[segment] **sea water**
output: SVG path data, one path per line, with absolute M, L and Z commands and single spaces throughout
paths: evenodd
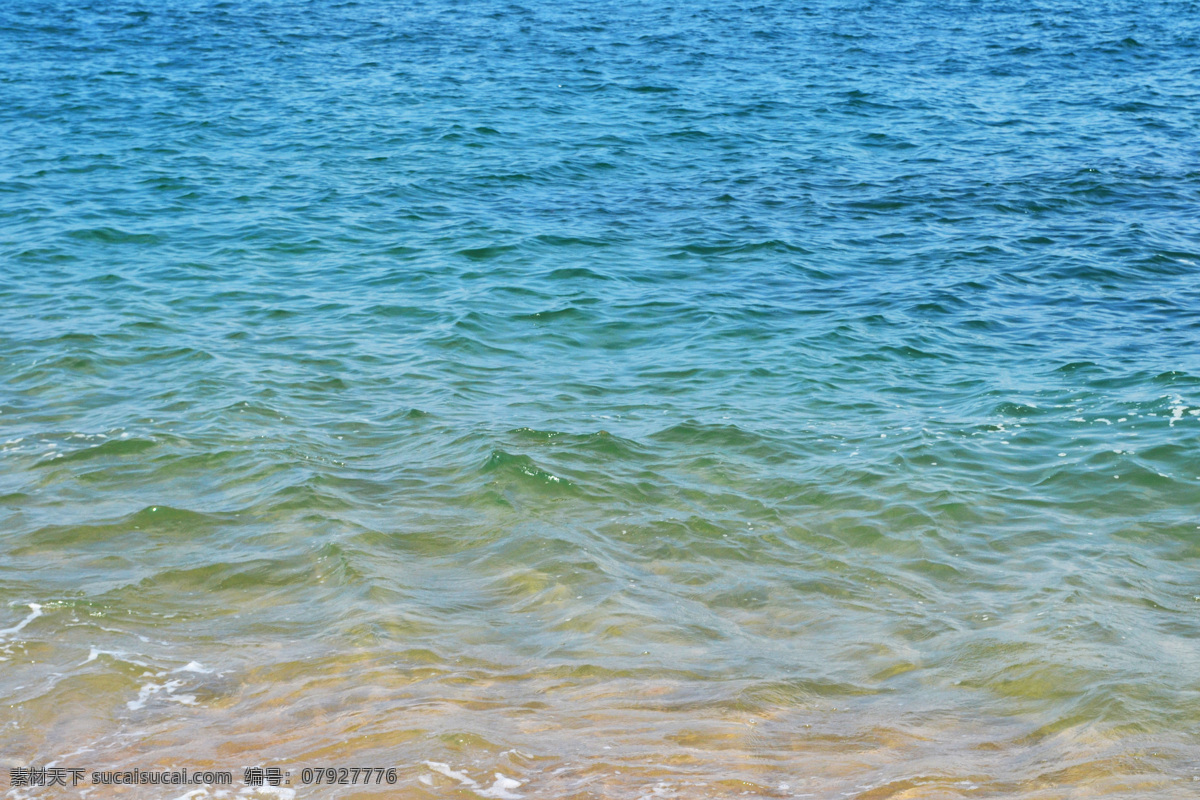
M 276 797 L 709 798 L 1192 798 L 1200 788 L 1200 4 L 1186 0 L 811 2 L 397 2 L 8 0 L 0 12 L 0 767 L 232 770 L 236 786 L 136 787 L 110 796 L 202 798 L 241 793 L 245 766 L 287 770 Z M 305 785 L 302 769 L 394 767 L 395 784 Z M 84 796 L 78 788 L 5 788 L 11 798 Z

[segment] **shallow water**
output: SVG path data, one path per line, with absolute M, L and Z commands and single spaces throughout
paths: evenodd
M 15 0 L 0 8 L 0 751 L 3 767 L 291 769 L 296 797 L 732 798 L 1194 798 L 1200 778 L 1200 138 L 1200 6 L 1193 2 L 953 3 L 676 4 L 292 2 L 43 3 Z M 393 786 L 298 786 L 303 766 L 396 766 Z M 89 796 L 177 797 L 188 790 L 157 787 Z M 80 794 L 80 790 L 7 789 L 14 799 Z

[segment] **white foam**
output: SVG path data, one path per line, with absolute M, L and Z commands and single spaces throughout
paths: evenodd
M 156 694 L 164 688 L 162 685 L 147 683 L 142 686 L 136 700 L 127 702 L 127 707 L 131 710 L 137 710 L 143 708 L 148 700 L 152 695 Z
M 465 786 L 476 787 L 480 785 L 464 773 L 452 770 L 448 764 L 440 762 L 425 761 L 424 764 L 434 771 L 442 775 L 458 781 Z
M 126 702 L 127 707 L 131 710 L 138 710 L 144 707 L 151 697 L 165 690 L 167 695 L 165 699 L 187 705 L 196 705 L 196 699 L 194 695 L 175 694 L 176 689 L 185 684 L 183 680 L 172 680 L 163 684 L 147 683 L 140 688 L 138 696 L 135 700 Z
M 476 792 L 479 796 L 489 798 L 497 798 L 497 800 L 519 800 L 524 796 L 513 793 L 511 790 L 518 788 L 522 785 L 520 781 L 508 778 L 499 773 L 495 773 L 495 781 L 491 787 L 485 790 Z
M 82 666 L 95 660 L 101 655 L 107 655 L 118 660 L 145 668 L 150 667 L 147 663 L 130 658 L 122 651 L 105 651 L 92 646 L 88 657 L 78 666 Z
M 2 637 L 19 632 L 29 624 L 33 620 L 42 615 L 42 608 L 41 604 L 31 603 L 27 605 L 32 611 L 27 617 L 15 626 L 4 630 L 0 630 L 0 637 Z
M 1183 413 L 1189 409 L 1184 405 L 1181 397 L 1177 396 L 1174 399 L 1174 404 L 1170 408 L 1172 415 L 1169 421 L 1169 426 L 1173 427 L 1175 422 L 1183 418 Z
M 206 674 L 212 674 L 213 670 L 204 668 L 199 662 L 191 661 L 186 665 L 171 671 L 172 673 L 185 672 L 192 672 Z
M 246 787 L 239 792 L 239 796 L 260 795 L 274 796 L 282 800 L 294 800 L 295 796 L 295 790 L 279 787 L 264 785 L 265 786 Z

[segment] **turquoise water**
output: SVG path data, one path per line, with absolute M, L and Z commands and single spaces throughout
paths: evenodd
M 0 9 L 0 756 L 5 767 L 292 769 L 296 797 L 697 798 L 1186 798 L 1200 783 L 1200 6 L 1193 2 L 685 4 L 292 2 L 12 3 Z M 395 787 L 299 786 L 303 766 L 396 766 Z M 12 798 L 76 795 L 80 790 L 7 790 Z M 179 797 L 159 786 L 120 796 Z

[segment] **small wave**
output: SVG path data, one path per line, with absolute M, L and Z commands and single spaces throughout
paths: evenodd
M 151 245 L 158 244 L 163 240 L 156 234 L 133 233 L 110 227 L 95 228 L 77 229 L 67 232 L 67 236 L 80 241 L 98 242 L 108 244 L 130 244 Z
M 489 455 L 481 469 L 486 474 L 493 474 L 502 481 L 510 481 L 515 485 L 544 490 L 569 492 L 575 490 L 575 485 L 566 478 L 552 473 L 540 467 L 528 456 L 521 454 L 511 454 L 496 448 Z
M 517 249 L 512 245 L 494 245 L 489 246 L 459 250 L 458 254 L 474 261 L 479 261 L 492 260 Z

